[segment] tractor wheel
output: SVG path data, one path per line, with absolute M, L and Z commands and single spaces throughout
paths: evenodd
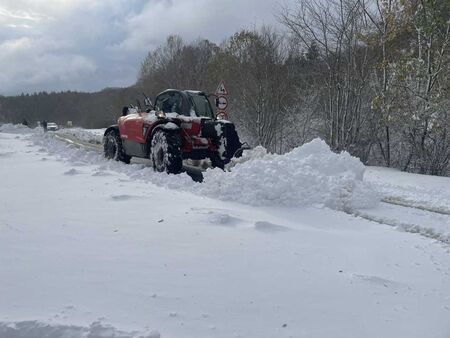
M 117 131 L 111 130 L 103 137 L 103 143 L 104 155 L 107 159 L 111 159 L 129 164 L 131 157 L 125 154 L 124 150 L 122 146 L 122 142 Z
M 170 174 L 179 174 L 182 170 L 182 162 L 181 139 L 179 134 L 171 132 L 165 132 L 161 130 L 157 130 L 153 136 L 151 143 L 151 147 L 150 158 L 153 164 L 154 170 L 160 172 L 166 172 Z
M 219 168 L 223 170 L 224 170 L 225 166 L 225 165 L 224 161 L 223 161 L 218 153 L 215 153 L 210 156 L 211 164 L 213 168 Z

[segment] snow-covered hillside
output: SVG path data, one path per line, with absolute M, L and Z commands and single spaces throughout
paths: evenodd
M 346 154 L 333 154 L 319 139 L 284 156 L 260 154 L 225 173 L 217 170 L 206 171 L 204 183 L 197 183 L 185 174 L 174 176 L 156 173 L 144 162 L 128 165 L 104 160 L 95 148 L 102 132 L 81 130 L 46 133 L 8 125 L 0 128 L 0 337 L 322 337 L 447 337 L 450 333 L 450 211 L 450 179 L 407 174 L 380 168 L 364 168 L 360 162 Z

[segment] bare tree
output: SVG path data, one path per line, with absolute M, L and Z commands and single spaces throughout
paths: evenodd
M 366 99 L 368 92 L 369 64 L 370 60 L 367 46 L 360 38 L 367 26 L 362 15 L 363 10 L 359 2 L 355 0 L 342 0 L 320 1 L 299 0 L 295 9 L 285 8 L 280 15 L 280 20 L 299 41 L 309 50 L 317 48 L 322 66 L 321 82 L 317 88 L 319 92 L 317 103 L 323 113 L 323 118 L 325 130 L 325 138 L 332 148 L 339 151 L 345 149 L 359 153 L 363 152 L 359 147 L 367 147 L 367 142 L 362 140 L 362 131 L 368 117 L 369 106 Z
M 252 135 L 256 142 L 273 151 L 277 150 L 276 142 L 278 134 L 282 132 L 282 125 L 290 102 L 289 97 L 291 93 L 285 63 L 287 55 L 283 37 L 270 28 L 266 27 L 259 31 L 241 31 L 228 40 L 224 52 L 227 56 L 229 66 L 227 72 L 235 78 L 232 82 L 233 94 L 233 117 L 239 121 L 248 134 Z

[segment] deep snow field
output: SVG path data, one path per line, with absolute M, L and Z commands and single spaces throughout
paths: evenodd
M 261 147 L 249 152 L 228 171 L 206 170 L 203 183 L 194 182 L 186 173 L 176 176 L 157 173 L 142 160 L 130 165 L 104 160 L 98 151 L 102 130 L 69 129 L 47 134 L 19 126 L 3 125 L 0 131 L 0 338 L 35 337 L 131 337 L 162 338 L 241 337 L 245 338 L 316 337 L 450 337 L 450 178 L 409 174 L 386 168 L 366 167 L 346 153 L 335 154 L 319 139 L 281 156 L 268 154 Z

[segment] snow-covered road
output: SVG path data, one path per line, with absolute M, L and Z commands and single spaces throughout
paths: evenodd
M 380 195 L 382 201 L 378 207 L 366 210 L 357 211 L 356 214 L 371 220 L 396 227 L 397 229 L 416 233 L 450 244 L 450 178 L 404 173 L 394 169 L 375 167 L 368 167 L 365 173 L 365 181 L 371 183 Z
M 315 204 L 288 206 L 251 205 L 216 199 L 207 184 L 202 188 L 208 197 L 195 193 L 199 186 L 185 175 L 174 177 L 156 173 L 139 165 L 129 166 L 102 160 L 96 154 L 74 149 L 52 138 L 13 130 L 0 135 L 0 337 L 43 337 L 47 335 L 71 337 L 271 337 L 448 337 L 450 333 L 450 248 L 445 242 L 396 229 L 382 222 L 387 219 L 420 223 L 420 217 L 410 213 L 418 212 L 444 235 L 447 230 L 448 215 L 410 208 L 383 204 L 356 211 L 364 214 L 364 218 Z M 395 192 L 411 201 L 414 189 L 426 190 L 419 178 L 398 188 L 403 182 L 374 168 L 366 172 L 365 179 L 377 186 L 385 184 L 385 190 L 379 190 L 383 198 Z M 426 200 L 429 206 L 444 208 L 430 198 Z M 434 190 L 444 187 L 447 181 L 442 178 Z M 448 198 L 443 190 L 438 202 Z M 370 221 L 366 217 L 378 217 L 379 223 Z M 342 194 L 332 195 L 342 203 Z

